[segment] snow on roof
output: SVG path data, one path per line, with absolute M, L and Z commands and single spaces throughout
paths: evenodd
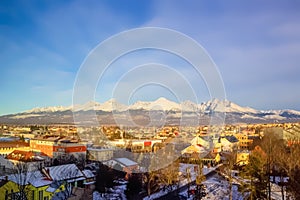
M 8 175 L 7 178 L 9 180 L 16 183 L 16 184 L 23 185 L 31 184 L 35 187 L 40 187 L 46 185 L 51 184 L 52 181 L 48 180 L 46 180 L 46 177 L 39 171 L 30 171 L 32 172 L 21 173 L 17 173 Z M 4 176 L 0 178 L 1 179 L 5 178 L 5 176 Z
M 86 169 L 82 171 L 82 172 L 86 178 L 91 178 L 95 177 L 95 176 L 91 170 Z
M 127 167 L 130 166 L 137 165 L 139 164 L 127 158 L 116 158 L 113 160 L 115 160 L 121 164 Z
M 64 165 L 49 167 L 45 167 L 45 172 L 50 176 L 52 180 L 63 180 L 72 179 L 80 177 L 84 177 L 83 173 L 81 172 L 75 164 L 68 164 Z
M 52 193 L 56 191 L 58 189 L 54 187 L 52 187 L 51 186 L 47 188 L 46 191 Z
M 205 151 L 207 150 L 203 149 L 205 148 L 197 145 L 192 145 L 190 146 L 189 146 L 183 150 L 182 149 L 182 154 L 186 153 L 190 154 L 188 153 L 195 153 L 193 152 L 197 153 L 200 153 Z
M 13 163 L 6 159 L 2 156 L 0 154 L 0 162 L 1 166 L 5 166 L 5 168 L 13 169 L 12 168 L 14 167 Z
M 206 148 L 209 148 L 210 147 L 210 143 L 209 138 L 202 136 L 196 136 L 196 137 L 192 139 L 191 144 L 194 145 L 200 145 Z
M 49 180 L 44 177 L 42 178 L 35 179 L 29 182 L 35 187 L 41 187 L 46 185 L 50 185 L 52 182 L 53 181 Z

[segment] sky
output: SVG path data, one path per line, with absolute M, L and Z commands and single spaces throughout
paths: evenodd
M 90 53 L 94 49 L 102 42 L 114 35 L 134 28 L 153 27 L 168 28 L 184 34 L 196 41 L 202 46 L 216 65 L 223 82 L 227 99 L 243 106 L 247 106 L 262 110 L 277 109 L 291 109 L 300 110 L 300 8 L 300 2 L 296 0 L 258 0 L 244 1 L 232 0 L 224 1 L 220 0 L 212 1 L 169 1 L 165 0 L 149 1 L 134 0 L 128 1 L 105 0 L 101 1 L 55 1 L 14 0 L 0 2 L 0 115 L 24 111 L 35 107 L 56 106 L 71 106 L 74 86 L 80 68 Z M 123 56 L 112 64 L 101 79 L 95 93 L 95 101 L 104 102 L 113 97 L 111 92 L 122 76 L 135 67 L 141 65 L 153 62 L 169 66 L 177 70 L 185 79 L 190 81 L 199 102 L 209 100 L 211 97 L 204 80 L 195 76 L 188 63 L 167 52 L 152 50 L 143 50 Z M 133 91 L 121 90 L 125 94 L 131 94 L 129 103 L 139 100 L 153 100 L 161 96 L 175 100 L 177 94 L 169 90 L 168 86 L 163 86 L 157 83 L 138 87 Z M 125 80 L 126 84 L 130 85 L 137 84 L 136 78 L 163 75 L 156 71 L 153 75 L 141 73 Z M 163 78 L 173 81 L 168 82 L 180 91 L 185 91 L 180 81 L 167 73 Z

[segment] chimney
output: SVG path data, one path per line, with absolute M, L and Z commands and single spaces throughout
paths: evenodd
M 52 178 L 50 176 L 50 172 L 48 168 L 43 168 L 42 171 L 47 178 L 48 180 L 52 180 Z

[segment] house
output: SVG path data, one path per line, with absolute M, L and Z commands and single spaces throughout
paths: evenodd
M 0 182 L 3 184 L 0 184 L 0 197 L 4 197 L 4 199 L 16 199 L 21 196 L 23 195 L 27 197 L 27 199 L 39 199 L 48 200 L 52 199 L 52 197 L 53 193 L 49 192 L 46 191 L 46 188 L 50 185 L 52 181 L 47 180 L 40 171 L 34 171 L 30 172 L 16 173 L 5 176 L 0 177 Z
M 139 170 L 139 168 L 138 163 L 127 158 L 115 158 L 105 162 L 103 163 L 109 166 L 118 170 L 118 167 L 116 166 L 120 166 L 122 168 L 119 170 L 122 170 L 127 173 L 129 174 L 135 171 Z
M 196 136 L 196 137 L 192 139 L 191 144 L 191 145 L 195 145 L 200 146 L 204 148 L 209 149 L 211 147 L 212 143 L 212 138 L 209 136 L 201 136 L 200 135 Z
M 234 136 L 232 135 L 228 135 L 226 136 L 222 136 L 220 141 L 221 145 L 222 151 L 229 152 L 231 152 L 238 149 L 239 144 L 239 140 Z
M 211 166 L 215 166 L 217 164 L 221 161 L 221 157 L 219 153 L 215 153 L 211 152 L 209 153 L 201 159 L 203 163 L 203 164 Z
M 15 150 L 13 152 L 7 155 L 6 159 L 7 159 L 13 163 L 16 164 L 21 162 L 26 163 L 27 163 L 30 169 L 37 169 L 38 167 L 42 168 L 45 164 L 50 162 L 50 157 L 49 157 L 45 154 L 41 152 L 33 151 Z
M 11 199 L 15 199 L 21 195 L 21 194 L 26 195 L 27 199 L 57 200 L 59 200 L 67 196 L 71 196 L 76 188 L 79 187 L 85 189 L 85 185 L 91 185 L 93 181 L 92 175 L 89 171 L 82 172 L 77 168 L 75 164 L 70 164 L 64 165 L 50 167 L 46 167 L 41 170 L 30 171 L 18 169 L 23 173 L 16 173 L 5 176 L 0 177 L 0 199 Z
M 205 148 L 201 146 L 195 145 L 191 145 L 189 146 L 183 150 L 181 152 L 181 158 L 189 162 L 196 162 L 194 161 L 198 160 L 207 154 L 207 152 Z
M 84 184 L 86 188 L 90 188 L 91 185 L 95 184 L 96 178 L 95 174 L 90 170 L 86 169 L 85 169 L 83 170 L 82 171 L 82 172 L 85 178 Z
M 84 175 L 75 164 L 65 164 L 67 165 L 63 165 L 48 167 L 43 168 L 42 170 L 45 175 L 49 180 L 56 181 L 66 181 L 74 186 L 83 186 L 83 183 L 85 179 Z

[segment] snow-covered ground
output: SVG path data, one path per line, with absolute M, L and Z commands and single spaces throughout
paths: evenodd
M 180 163 L 179 169 L 180 173 L 180 180 L 179 187 L 182 187 L 183 186 L 188 184 L 188 182 L 192 182 L 195 181 L 198 173 L 197 170 L 199 166 L 196 164 L 188 164 Z M 151 200 L 156 199 L 162 196 L 167 194 L 169 191 L 165 190 L 167 191 L 160 190 L 160 191 L 144 198 L 144 200 Z M 209 167 L 211 168 L 204 167 L 203 170 L 203 174 L 206 175 L 212 171 L 214 171 L 218 166 L 214 167 Z M 178 187 L 174 186 L 172 190 L 176 190 Z M 191 174 L 190 175 L 189 181 L 187 173 Z
M 229 200 L 229 192 L 230 194 L 229 186 L 229 182 L 224 179 L 218 175 L 216 173 L 215 175 L 209 178 L 203 182 L 204 185 L 206 189 L 205 188 L 206 196 L 201 198 L 204 200 Z M 233 199 L 236 200 L 240 200 L 244 199 L 241 193 L 238 192 L 238 190 L 237 186 L 233 185 L 232 187 L 232 191 Z M 192 200 L 194 196 L 192 194 L 188 199 L 188 194 L 186 189 L 185 191 L 181 192 L 180 195 L 187 198 L 188 200 Z M 196 185 L 194 185 L 189 188 L 191 189 L 196 189 Z
M 230 192 L 229 187 L 229 182 L 227 181 L 221 175 L 215 174 L 208 178 L 203 182 L 205 189 L 206 196 L 201 198 L 204 200 L 229 200 L 229 196 Z M 107 193 L 102 195 L 97 192 L 93 192 L 93 200 L 103 200 L 107 199 L 118 200 L 126 200 L 125 189 L 126 191 L 126 181 L 118 181 L 120 185 L 116 186 Z M 197 174 L 197 169 L 198 165 L 190 164 L 180 164 L 180 182 L 179 187 L 189 184 L 188 183 L 187 176 L 187 172 L 191 173 L 190 174 L 190 182 L 195 181 Z M 282 200 L 281 187 L 276 184 L 272 183 L 271 185 L 272 193 L 272 199 L 277 200 Z M 233 184 L 232 189 L 233 200 L 243 200 L 245 196 L 238 191 L 237 185 Z M 156 199 L 168 193 L 170 191 L 166 190 L 164 191 L 162 190 L 158 192 L 144 198 L 144 200 L 151 200 Z M 180 196 L 189 200 L 191 200 L 195 197 L 192 194 L 188 199 L 188 189 L 187 189 L 179 193 Z M 203 174 L 207 174 L 217 167 L 209 168 L 203 167 Z M 190 186 L 190 190 L 196 190 L 196 184 Z M 174 185 L 173 190 L 176 190 L 178 187 Z M 286 191 L 284 191 L 286 197 Z
M 100 192 L 95 191 L 93 194 L 93 200 L 108 200 L 106 199 L 115 200 L 125 200 L 127 199 L 125 194 L 126 186 L 127 182 L 126 181 L 122 181 L 118 183 L 121 185 L 114 186 L 114 188 L 110 190 L 108 191 L 110 192 L 103 194 L 98 193 Z

